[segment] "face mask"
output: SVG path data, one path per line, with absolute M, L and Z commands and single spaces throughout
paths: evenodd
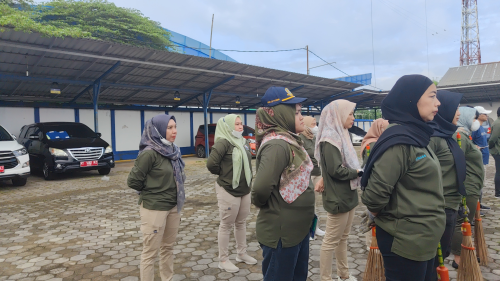
M 311 128 L 312 133 L 316 136 L 319 130 L 318 126 L 313 127 L 315 128 Z
M 233 136 L 239 139 L 242 138 L 243 131 L 239 132 L 240 131 L 233 130 L 232 133 Z
M 475 120 L 472 125 L 471 127 L 471 131 L 473 131 L 473 132 L 478 130 L 480 126 L 480 122 L 477 120 Z
M 162 136 L 156 128 L 156 127 L 153 126 L 157 132 L 160 138 L 160 140 L 164 145 L 171 146 L 172 144 L 173 143 L 162 137 Z

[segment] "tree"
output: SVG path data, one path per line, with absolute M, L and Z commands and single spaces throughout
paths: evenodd
M 89 38 L 163 50 L 167 48 L 176 49 L 170 40 L 170 33 L 161 27 L 159 23 L 151 20 L 143 15 L 139 10 L 118 7 L 106 0 L 55 0 L 43 3 L 30 11 L 16 9 L 12 5 L 19 4 L 32 3 L 31 0 L 0 0 L 0 12 L 2 16 L 0 20 L 0 26 L 13 27 L 17 30 L 27 32 L 38 32 L 46 36 L 63 37 Z

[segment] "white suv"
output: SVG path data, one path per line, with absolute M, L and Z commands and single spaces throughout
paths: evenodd
M 22 186 L 26 185 L 27 179 L 30 173 L 29 156 L 26 149 L 16 141 L 16 138 L 0 125 L 0 180 L 12 180 L 13 186 Z

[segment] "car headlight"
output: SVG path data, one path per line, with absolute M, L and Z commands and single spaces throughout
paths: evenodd
M 107 154 L 108 153 L 112 153 L 113 151 L 111 146 L 110 146 L 106 147 L 106 148 L 104 153 Z
M 55 156 L 60 156 L 65 157 L 63 156 L 68 156 L 68 154 L 64 151 L 60 149 L 53 148 L 49 148 L 50 153 Z
M 17 157 L 24 155 L 26 155 L 28 153 L 26 149 L 24 148 L 23 148 L 13 151 L 14 155 Z
M 253 139 L 248 139 L 248 142 L 251 143 L 255 143 L 257 142 Z

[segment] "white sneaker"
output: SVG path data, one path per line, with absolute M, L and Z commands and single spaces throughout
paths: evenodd
M 350 275 L 349 278 L 345 279 L 343 279 L 340 277 L 338 277 L 338 281 L 357 281 L 357 278 L 353 277 L 355 276 Z
M 254 258 L 245 253 L 246 254 L 241 255 L 237 255 L 236 260 L 238 262 L 243 262 L 247 264 L 252 265 L 257 264 L 257 260 Z
M 315 235 L 322 236 L 326 235 L 325 234 L 325 231 L 321 230 L 318 226 L 318 228 L 316 228 Z
M 218 264 L 219 269 L 225 270 L 227 272 L 231 273 L 235 273 L 239 271 L 239 268 L 234 265 L 231 261 L 227 260 L 223 262 L 219 262 L 219 266 Z

